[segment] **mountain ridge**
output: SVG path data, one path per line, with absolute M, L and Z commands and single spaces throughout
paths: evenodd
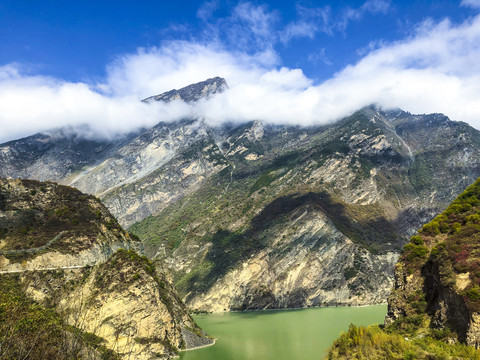
M 215 94 L 221 93 L 228 88 L 226 80 L 220 77 L 213 77 L 215 78 L 210 78 L 204 81 L 186 86 L 178 90 L 174 89 L 160 94 L 148 97 L 141 101 L 145 103 L 151 103 L 155 101 L 170 102 L 176 100 L 180 100 L 188 103 L 197 101 L 204 98 L 207 98 Z
M 108 143 L 64 140 L 41 139 L 50 147 L 46 155 L 34 156 L 36 143 L 21 152 L 22 141 L 0 145 L 0 176 L 49 178 L 97 195 L 119 220 L 140 236 L 148 255 L 168 264 L 183 297 L 193 309 L 205 311 L 220 311 L 234 309 L 311 306 L 330 304 L 363 304 L 382 301 L 393 282 L 393 272 L 386 270 L 394 265 L 400 249 L 417 228 L 426 223 L 480 174 L 480 133 L 465 123 L 455 122 L 440 114 L 414 115 L 397 109 L 386 111 L 370 105 L 333 124 L 307 127 L 266 124 L 254 121 L 239 125 L 231 123 L 211 128 L 202 118 L 186 119 L 172 123 L 160 123 L 129 138 Z M 320 280 L 309 268 L 329 275 Z M 333 261 L 324 266 L 322 251 Z M 302 230 L 297 234 L 287 230 L 296 226 Z M 25 153 L 25 158 L 8 155 L 13 153 Z M 267 216 L 269 210 L 275 210 L 276 217 Z M 230 288 L 227 278 L 237 285 Z M 263 227 L 258 226 L 257 218 L 264 222 Z M 265 269 L 284 269 L 277 272 Z M 83 157 L 82 146 L 87 147 Z

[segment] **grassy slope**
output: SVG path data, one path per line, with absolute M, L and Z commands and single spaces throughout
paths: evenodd
M 348 331 L 340 336 L 333 344 L 326 358 L 330 360 L 343 359 L 354 359 L 377 360 L 391 359 L 394 360 L 414 360 L 427 359 L 431 360 L 454 359 L 465 359 L 476 360 L 480 359 L 480 351 L 468 346 L 461 344 L 450 345 L 439 339 L 444 335 L 433 332 L 425 337 L 412 339 L 388 330 L 386 331 L 374 325 L 367 327 L 358 327 L 351 325 Z

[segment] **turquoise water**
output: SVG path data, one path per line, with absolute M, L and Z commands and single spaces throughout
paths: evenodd
M 194 316 L 195 320 L 204 330 L 217 339 L 216 344 L 210 347 L 191 351 L 182 352 L 180 358 L 184 360 L 298 360 L 322 359 L 331 344 L 342 332 L 347 330 L 350 323 L 358 325 L 367 325 L 375 323 L 383 323 L 387 308 L 386 304 L 364 307 L 337 307 L 304 309 L 300 310 L 243 312 L 201 315 Z

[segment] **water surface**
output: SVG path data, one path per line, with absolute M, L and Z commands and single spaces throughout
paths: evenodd
M 304 309 L 300 310 L 278 311 L 238 312 L 194 316 L 195 320 L 204 330 L 217 339 L 216 344 L 210 347 L 181 353 L 181 360 L 296 360 L 322 359 L 331 344 L 342 332 L 347 330 L 350 323 L 358 325 L 367 325 L 375 323 L 383 323 L 387 308 L 386 304 L 364 307 L 337 307 Z

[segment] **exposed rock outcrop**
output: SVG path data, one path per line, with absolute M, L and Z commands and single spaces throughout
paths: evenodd
M 75 189 L 51 183 L 43 183 L 31 180 L 10 180 L 0 179 L 0 276 L 12 279 L 23 292 L 50 311 L 54 311 L 67 324 L 73 327 L 66 330 L 70 332 L 74 329 L 97 337 L 96 343 L 123 358 L 149 359 L 154 358 L 167 358 L 177 355 L 177 350 L 214 342 L 194 323 L 167 275 L 144 256 L 138 255 L 144 250 L 139 240 L 124 231 L 105 207 L 94 196 L 86 195 Z
M 480 179 L 467 188 L 444 212 L 422 228 L 419 234 L 413 237 L 410 243 L 405 246 L 403 254 L 395 270 L 395 286 L 389 298 L 389 305 L 385 323 L 389 325 L 400 323 L 412 318 L 423 319 L 417 326 L 419 333 L 432 329 L 448 330 L 451 334 L 449 341 L 458 341 L 478 348 L 480 344 L 479 312 L 480 308 L 480 280 L 478 246 L 480 216 Z
M 187 86 L 178 90 L 174 89 L 164 93 L 146 98 L 141 101 L 148 103 L 156 101 L 171 102 L 169 101 L 180 100 L 187 102 L 192 102 L 207 98 L 212 95 L 223 92 L 228 86 L 224 78 L 214 77 L 198 83 Z

